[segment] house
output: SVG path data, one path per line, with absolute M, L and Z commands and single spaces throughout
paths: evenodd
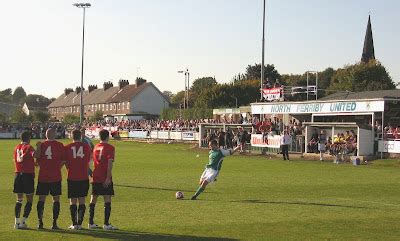
M 84 116 L 86 119 L 92 116 L 97 112 L 101 112 L 104 117 L 109 117 L 121 120 L 124 119 L 139 119 L 148 117 L 159 116 L 164 108 L 169 108 L 169 101 L 154 84 L 143 79 L 137 79 L 135 84 L 130 85 L 128 80 L 119 80 L 118 86 L 114 86 L 112 82 L 105 82 L 100 90 L 96 85 L 89 85 L 87 90 L 82 90 L 79 86 L 74 90 L 70 88 L 65 89 L 64 93 L 48 106 L 49 113 L 56 119 L 61 120 L 68 114 L 79 116 L 80 112 L 80 102 L 81 90 L 83 96 Z

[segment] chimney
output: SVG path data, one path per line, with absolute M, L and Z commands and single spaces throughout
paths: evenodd
M 79 87 L 76 87 L 75 92 L 77 94 L 79 94 L 81 91 L 81 87 L 77 86 Z
M 73 92 L 73 89 L 71 88 L 66 88 L 64 91 L 64 93 L 66 96 L 72 92 Z
M 106 82 L 104 82 L 103 87 L 104 91 L 108 90 L 109 88 L 113 87 L 113 83 L 110 81 Z
M 128 85 L 129 85 L 129 81 L 127 80 L 120 79 L 119 82 L 119 88 L 121 89 Z
M 88 87 L 89 93 L 90 93 L 98 88 L 97 85 L 89 85 Z
M 136 78 L 136 87 L 138 87 L 143 84 L 146 83 L 146 80 L 140 77 Z

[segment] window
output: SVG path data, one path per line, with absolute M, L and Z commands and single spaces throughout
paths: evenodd
M 125 102 L 123 102 L 122 105 L 122 110 L 126 109 L 125 108 Z

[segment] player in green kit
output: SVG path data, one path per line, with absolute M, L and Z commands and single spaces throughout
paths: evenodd
M 196 200 L 199 195 L 203 192 L 208 184 L 216 180 L 216 176 L 217 177 L 222 166 L 223 158 L 232 154 L 239 149 L 240 149 L 240 145 L 233 149 L 220 149 L 216 140 L 211 140 L 209 143 L 210 150 L 209 153 L 209 162 L 206 166 L 206 168 L 201 176 L 199 183 L 200 185 L 198 189 L 194 195 L 192 196 L 191 200 Z

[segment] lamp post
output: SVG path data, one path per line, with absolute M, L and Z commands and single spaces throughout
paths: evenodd
M 80 124 L 82 125 L 84 113 L 83 102 L 83 82 L 84 64 L 84 48 L 85 30 L 85 12 L 86 8 L 90 8 L 92 4 L 88 3 L 76 3 L 72 5 L 74 6 L 83 9 L 83 26 L 82 45 L 82 54 L 81 73 L 81 80 L 80 103 Z
M 266 1 L 264 0 L 263 3 L 263 22 L 262 29 L 263 27 L 262 34 L 262 55 L 261 72 L 260 90 L 260 99 L 262 102 L 263 96 L 263 92 L 262 92 L 264 77 L 264 61 L 265 43 L 265 11 Z
M 189 107 L 189 92 L 190 82 L 189 84 L 190 73 L 188 69 L 184 70 L 178 71 L 178 73 L 183 73 L 185 76 L 185 87 L 184 104 L 184 109 L 188 109 Z

